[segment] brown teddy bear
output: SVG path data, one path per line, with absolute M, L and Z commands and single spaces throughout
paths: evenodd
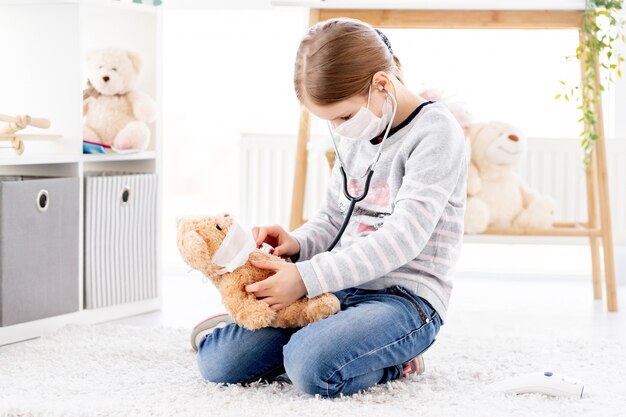
M 268 326 L 281 328 L 302 327 L 334 314 L 340 310 L 340 302 L 333 293 L 322 294 L 311 299 L 304 297 L 283 309 L 276 311 L 272 310 L 267 303 L 245 290 L 245 286 L 272 276 L 274 272 L 254 267 L 249 261 L 275 261 L 286 262 L 282 258 L 257 249 L 251 233 L 246 232 L 225 212 L 216 216 L 177 218 L 177 242 L 180 253 L 185 262 L 211 279 L 222 295 L 222 302 L 235 322 L 249 330 L 253 330 Z M 235 260 L 225 267 L 224 262 L 216 263 L 218 256 L 220 261 Z M 226 257 L 223 253 L 231 251 Z M 227 247 L 229 241 L 234 243 Z

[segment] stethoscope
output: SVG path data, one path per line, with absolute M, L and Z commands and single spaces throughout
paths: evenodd
M 360 179 L 367 176 L 363 191 L 360 196 L 352 196 L 348 190 L 348 179 L 344 168 L 344 164 L 339 152 L 331 126 L 330 121 L 327 123 L 338 160 L 339 167 L 343 180 L 343 192 L 345 196 L 350 202 L 349 208 L 345 217 L 343 223 L 334 239 L 325 251 L 331 251 L 339 241 L 347 226 L 357 202 L 362 201 L 367 195 L 376 164 L 378 163 L 384 144 L 388 136 L 393 121 L 395 117 L 397 106 L 397 102 L 393 94 L 386 91 L 387 97 L 391 97 L 393 105 L 392 117 L 388 125 L 377 153 L 373 161 L 362 176 L 357 178 Z M 379 90 L 382 90 L 382 86 L 379 86 Z

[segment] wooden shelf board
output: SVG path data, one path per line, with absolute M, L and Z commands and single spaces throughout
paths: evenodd
M 51 164 L 64 164 L 82 162 L 98 162 L 121 161 L 146 160 L 157 159 L 157 151 L 145 151 L 140 153 L 118 154 L 80 154 L 58 155 L 44 155 L 22 156 L 12 155 L 14 156 L 0 156 L 0 166 L 36 165 Z M 6 154 L 11 155 L 11 150 L 7 148 Z
M 437 1 L 425 0 L 390 0 L 383 2 L 376 0 L 336 0 L 332 1 L 318 0 L 272 0 L 271 4 L 275 6 L 297 6 L 318 9 L 380 9 L 383 4 L 385 9 L 419 10 L 426 9 L 455 10 L 581 10 L 585 8 L 585 0 L 529 0 L 481 0 L 469 2 L 465 0 L 441 0 Z
M 28 141 L 32 140 L 36 140 L 40 141 L 45 140 L 54 140 L 62 138 L 62 135 L 56 134 L 48 134 L 26 133 L 18 132 L 20 133 L 6 134 L 0 134 L 0 140 L 5 140 L 9 141 L 14 138 Z
M 112 153 L 102 154 L 84 154 L 81 156 L 83 162 L 99 162 L 118 161 L 137 160 L 141 160 L 156 159 L 157 155 L 156 151 L 143 151 L 145 152 L 122 154 L 116 154 Z
M 0 166 L 34 165 L 51 164 L 57 164 L 76 163 L 81 159 L 82 155 L 78 154 L 54 155 L 44 155 L 22 156 L 16 156 L 13 151 L 14 156 L 0 156 Z M 8 149 L 1 153 L 8 155 L 13 152 Z
M 376 27 L 383 28 L 411 28 L 434 29 L 575 29 L 580 28 L 582 21 L 582 13 L 578 10 L 463 10 L 456 11 L 448 10 L 393 10 L 385 9 L 373 10 L 351 9 L 320 9 L 319 14 L 320 21 L 345 16 L 365 21 Z
M 555 227 L 543 229 L 504 228 L 489 228 L 484 232 L 476 235 L 501 235 L 524 236 L 578 236 L 583 237 L 598 236 L 602 235 L 599 228 L 590 228 L 581 223 L 556 223 L 560 227 Z
M 112 7 L 130 10 L 143 12 L 150 13 L 155 13 L 157 7 L 161 6 L 155 6 L 151 4 L 142 4 L 130 3 L 122 1 L 104 0 L 78 0 L 78 2 L 87 5 L 92 5 L 108 7 Z

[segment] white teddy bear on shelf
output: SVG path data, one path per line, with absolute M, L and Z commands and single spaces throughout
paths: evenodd
M 465 218 L 465 233 L 472 234 L 484 232 L 488 227 L 503 228 L 517 227 L 522 228 L 550 228 L 553 222 L 555 201 L 552 197 L 540 195 L 536 190 L 531 189 L 524 179 L 514 169 L 527 150 L 527 139 L 516 127 L 504 122 L 474 123 L 470 130 L 471 161 L 468 172 L 467 199 Z
M 142 60 L 137 53 L 117 48 L 105 48 L 90 50 L 87 57 L 87 66 L 88 86 L 83 93 L 83 111 L 84 119 L 83 140 L 110 145 L 114 151 L 121 152 L 141 151 L 146 149 L 150 140 L 150 130 L 146 124 L 155 120 L 156 112 L 156 106 L 151 97 L 135 89 L 137 79 L 142 67 Z

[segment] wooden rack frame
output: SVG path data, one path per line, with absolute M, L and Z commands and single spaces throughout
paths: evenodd
M 483 29 L 561 29 L 578 30 L 581 43 L 586 35 L 581 30 L 584 10 L 434 10 L 400 9 L 310 9 L 309 18 L 309 25 L 332 18 L 341 17 L 350 17 L 364 21 L 378 28 Z M 591 253 L 594 299 L 602 299 L 602 269 L 600 248 L 602 247 L 604 258 L 604 274 L 608 311 L 617 312 L 617 300 L 607 165 L 602 103 L 598 102 L 594 108 L 598 118 L 598 139 L 591 157 L 590 164 L 586 171 L 586 182 L 588 210 L 588 222 L 554 223 L 552 228 L 544 229 L 522 229 L 518 228 L 504 229 L 489 228 L 482 234 L 502 235 L 589 237 Z M 306 146 L 310 136 L 310 114 L 302 105 L 299 127 L 290 224 L 290 231 L 305 223 L 302 217 L 306 179 L 308 150 Z M 595 57 L 596 75 L 593 87 L 598 91 L 600 86 L 598 57 Z

